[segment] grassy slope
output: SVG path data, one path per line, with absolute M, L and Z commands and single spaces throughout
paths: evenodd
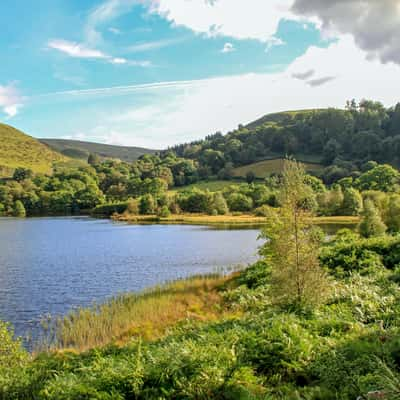
M 110 145 L 104 144 L 73 140 L 55 139 L 40 139 L 41 142 L 46 144 L 55 150 L 67 155 L 82 159 L 86 159 L 91 152 L 105 158 L 117 158 L 127 162 L 132 162 L 138 159 L 142 154 L 153 154 L 156 150 L 154 150 L 136 147 Z
M 253 129 L 261 125 L 263 125 L 267 123 L 271 123 L 272 124 L 276 123 L 278 124 L 284 121 L 289 117 L 295 116 L 297 114 L 309 114 L 318 111 L 323 110 L 321 109 L 310 109 L 306 110 L 303 110 L 287 111 L 268 114 L 246 125 L 246 128 Z
M 234 177 L 245 177 L 248 172 L 253 172 L 257 178 L 264 178 L 268 176 L 273 173 L 277 173 L 282 171 L 283 167 L 284 159 L 279 157 L 278 159 L 266 160 L 240 167 L 234 169 Z M 321 164 L 305 162 L 304 165 L 307 171 L 312 172 L 321 170 L 323 167 Z
M 52 150 L 35 139 L 12 127 L 4 124 L 0 124 L 0 176 L 6 177 L 11 175 L 14 169 L 18 167 L 23 167 L 28 168 L 38 173 L 51 173 L 53 163 L 67 161 L 66 157 Z

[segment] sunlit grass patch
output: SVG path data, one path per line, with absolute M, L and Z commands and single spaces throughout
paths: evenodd
M 248 165 L 236 168 L 235 168 L 233 173 L 235 177 L 245 177 L 250 172 L 254 174 L 258 178 L 265 178 L 269 176 L 273 173 L 278 173 L 282 172 L 285 159 L 283 158 L 274 159 L 266 160 L 258 162 Z M 305 168 L 308 172 L 318 171 L 324 168 L 322 165 L 315 163 L 309 163 L 305 162 L 303 164 Z

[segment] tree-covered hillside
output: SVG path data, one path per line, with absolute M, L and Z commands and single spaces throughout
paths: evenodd
M 8 125 L 0 124 L 0 176 L 11 176 L 15 168 L 19 167 L 28 168 L 34 172 L 39 173 L 51 173 L 53 163 L 58 162 L 66 161 L 67 158 L 49 148 L 35 139 Z
M 329 183 L 348 175 L 356 174 L 364 162 L 371 160 L 400 166 L 400 104 L 390 108 L 386 108 L 378 102 L 363 100 L 358 104 L 354 101 L 348 102 L 345 109 L 326 109 L 295 111 L 268 115 L 246 126 L 241 126 L 236 130 L 224 135 L 218 132 L 199 141 L 179 145 L 167 150 L 174 152 L 179 156 L 199 161 L 202 176 L 219 174 L 229 176 L 235 167 L 251 164 L 262 160 L 279 158 L 291 154 L 301 161 L 322 163 L 327 169 L 321 175 Z

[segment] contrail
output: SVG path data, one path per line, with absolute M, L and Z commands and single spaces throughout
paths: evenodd
M 64 96 L 102 95 L 114 95 L 142 91 L 162 89 L 191 87 L 214 80 L 215 78 L 211 79 L 190 80 L 184 81 L 176 81 L 158 82 L 146 84 L 142 84 L 123 86 L 108 87 L 104 88 L 99 88 L 53 92 L 32 96 L 31 99 L 37 99 L 53 97 Z

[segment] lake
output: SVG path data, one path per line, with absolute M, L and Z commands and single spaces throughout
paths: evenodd
M 257 258 L 257 248 L 261 243 L 257 241 L 258 229 L 217 229 L 201 226 L 175 225 L 130 225 L 104 220 L 84 218 L 0 219 L 0 319 L 11 322 L 14 326 L 16 334 L 23 336 L 37 332 L 41 318 L 46 314 L 61 315 L 78 306 L 87 306 L 124 292 L 138 291 L 164 282 L 194 275 L 214 272 L 218 269 L 254 262 Z

